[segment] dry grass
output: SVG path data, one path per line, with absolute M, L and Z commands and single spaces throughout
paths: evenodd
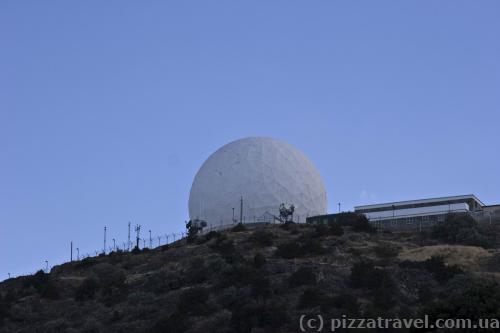
M 478 270 L 480 266 L 480 262 L 484 259 L 492 256 L 492 254 L 483 248 L 474 246 L 452 245 L 437 245 L 433 246 L 428 246 L 420 247 L 403 251 L 398 256 L 399 260 L 420 261 L 424 261 L 434 256 L 438 256 L 443 257 L 444 261 L 449 265 L 456 265 L 468 270 Z

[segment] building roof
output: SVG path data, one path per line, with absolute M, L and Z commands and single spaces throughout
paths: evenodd
M 471 201 L 471 200 L 477 202 L 481 206 L 485 206 L 475 195 L 471 194 L 469 195 L 465 195 L 444 197 L 424 199 L 417 200 L 403 201 L 387 203 L 371 205 L 356 206 L 354 207 L 355 211 L 373 210 L 386 209 L 393 209 L 393 207 L 400 208 L 411 206 L 439 205 L 443 205 L 453 203 Z

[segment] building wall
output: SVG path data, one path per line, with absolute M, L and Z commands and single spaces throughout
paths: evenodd
M 399 209 L 395 209 L 393 210 L 389 208 L 383 211 L 373 212 L 364 213 L 370 221 L 376 220 L 391 219 L 404 217 L 421 216 L 429 215 L 444 214 L 452 212 L 465 212 L 469 211 L 469 205 L 466 203 L 456 203 L 456 204 L 422 207 L 417 208 Z

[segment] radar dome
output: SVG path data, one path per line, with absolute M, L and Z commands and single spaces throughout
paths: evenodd
M 327 208 L 327 201 L 325 188 L 319 173 L 312 163 L 301 151 L 286 143 L 272 138 L 262 137 L 251 137 L 238 140 L 225 145 L 212 154 L 203 164 L 195 176 L 190 192 L 189 203 L 189 215 L 192 220 L 197 219 L 205 220 L 214 226 L 232 224 L 240 221 L 240 209 L 243 202 L 242 218 L 244 223 L 261 222 L 273 222 L 275 217 L 279 217 L 279 208 L 282 203 L 293 204 L 295 208 L 293 218 L 294 222 L 305 222 L 306 217 L 316 215 L 326 214 Z

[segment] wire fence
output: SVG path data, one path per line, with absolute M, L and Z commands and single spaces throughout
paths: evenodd
M 68 261 L 53 263 L 48 262 L 47 260 L 43 262 L 39 269 L 25 274 L 15 275 L 7 272 L 6 279 L 35 274 L 41 270 L 48 274 L 52 267 L 69 262 L 80 261 L 89 258 L 112 253 L 125 252 L 130 252 L 137 246 L 139 250 L 148 249 L 153 249 L 180 241 L 187 237 L 187 230 L 178 232 L 159 234 L 154 235 L 148 230 L 145 238 L 143 234 L 138 237 L 136 233 L 133 229 L 129 229 L 130 235 L 130 241 L 128 238 L 124 241 L 111 237 L 107 234 L 107 229 L 105 226 L 103 241 L 103 246 L 99 249 L 90 251 L 81 249 L 76 242 L 70 242 L 68 249 Z M 248 225 L 259 224 L 263 223 L 268 224 L 274 224 L 281 223 L 281 220 L 273 214 L 267 213 L 261 216 L 243 216 L 241 223 Z M 240 223 L 239 219 L 217 223 L 207 223 L 207 226 L 200 231 L 200 234 L 205 234 L 211 231 L 218 231 L 231 228 Z M 305 222 L 305 217 L 302 222 L 299 214 L 293 217 L 295 223 Z
M 106 247 L 103 247 L 97 250 L 89 251 L 81 251 L 79 247 L 74 243 L 70 242 L 68 261 L 59 262 L 52 264 L 47 260 L 43 261 L 41 266 L 37 270 L 22 274 L 17 275 L 9 273 L 6 274 L 5 278 L 10 279 L 25 276 L 33 275 L 41 270 L 46 273 L 49 273 L 52 267 L 70 262 L 80 261 L 87 258 L 96 257 L 113 253 L 126 252 L 130 252 L 137 246 L 139 250 L 157 248 L 161 246 L 168 245 L 186 238 L 188 232 L 184 231 L 179 232 L 167 233 L 153 236 L 152 234 L 146 237 L 139 237 L 133 236 L 134 240 L 119 241 L 115 238 L 105 238 Z M 1 281 L 5 279 L 0 279 Z

